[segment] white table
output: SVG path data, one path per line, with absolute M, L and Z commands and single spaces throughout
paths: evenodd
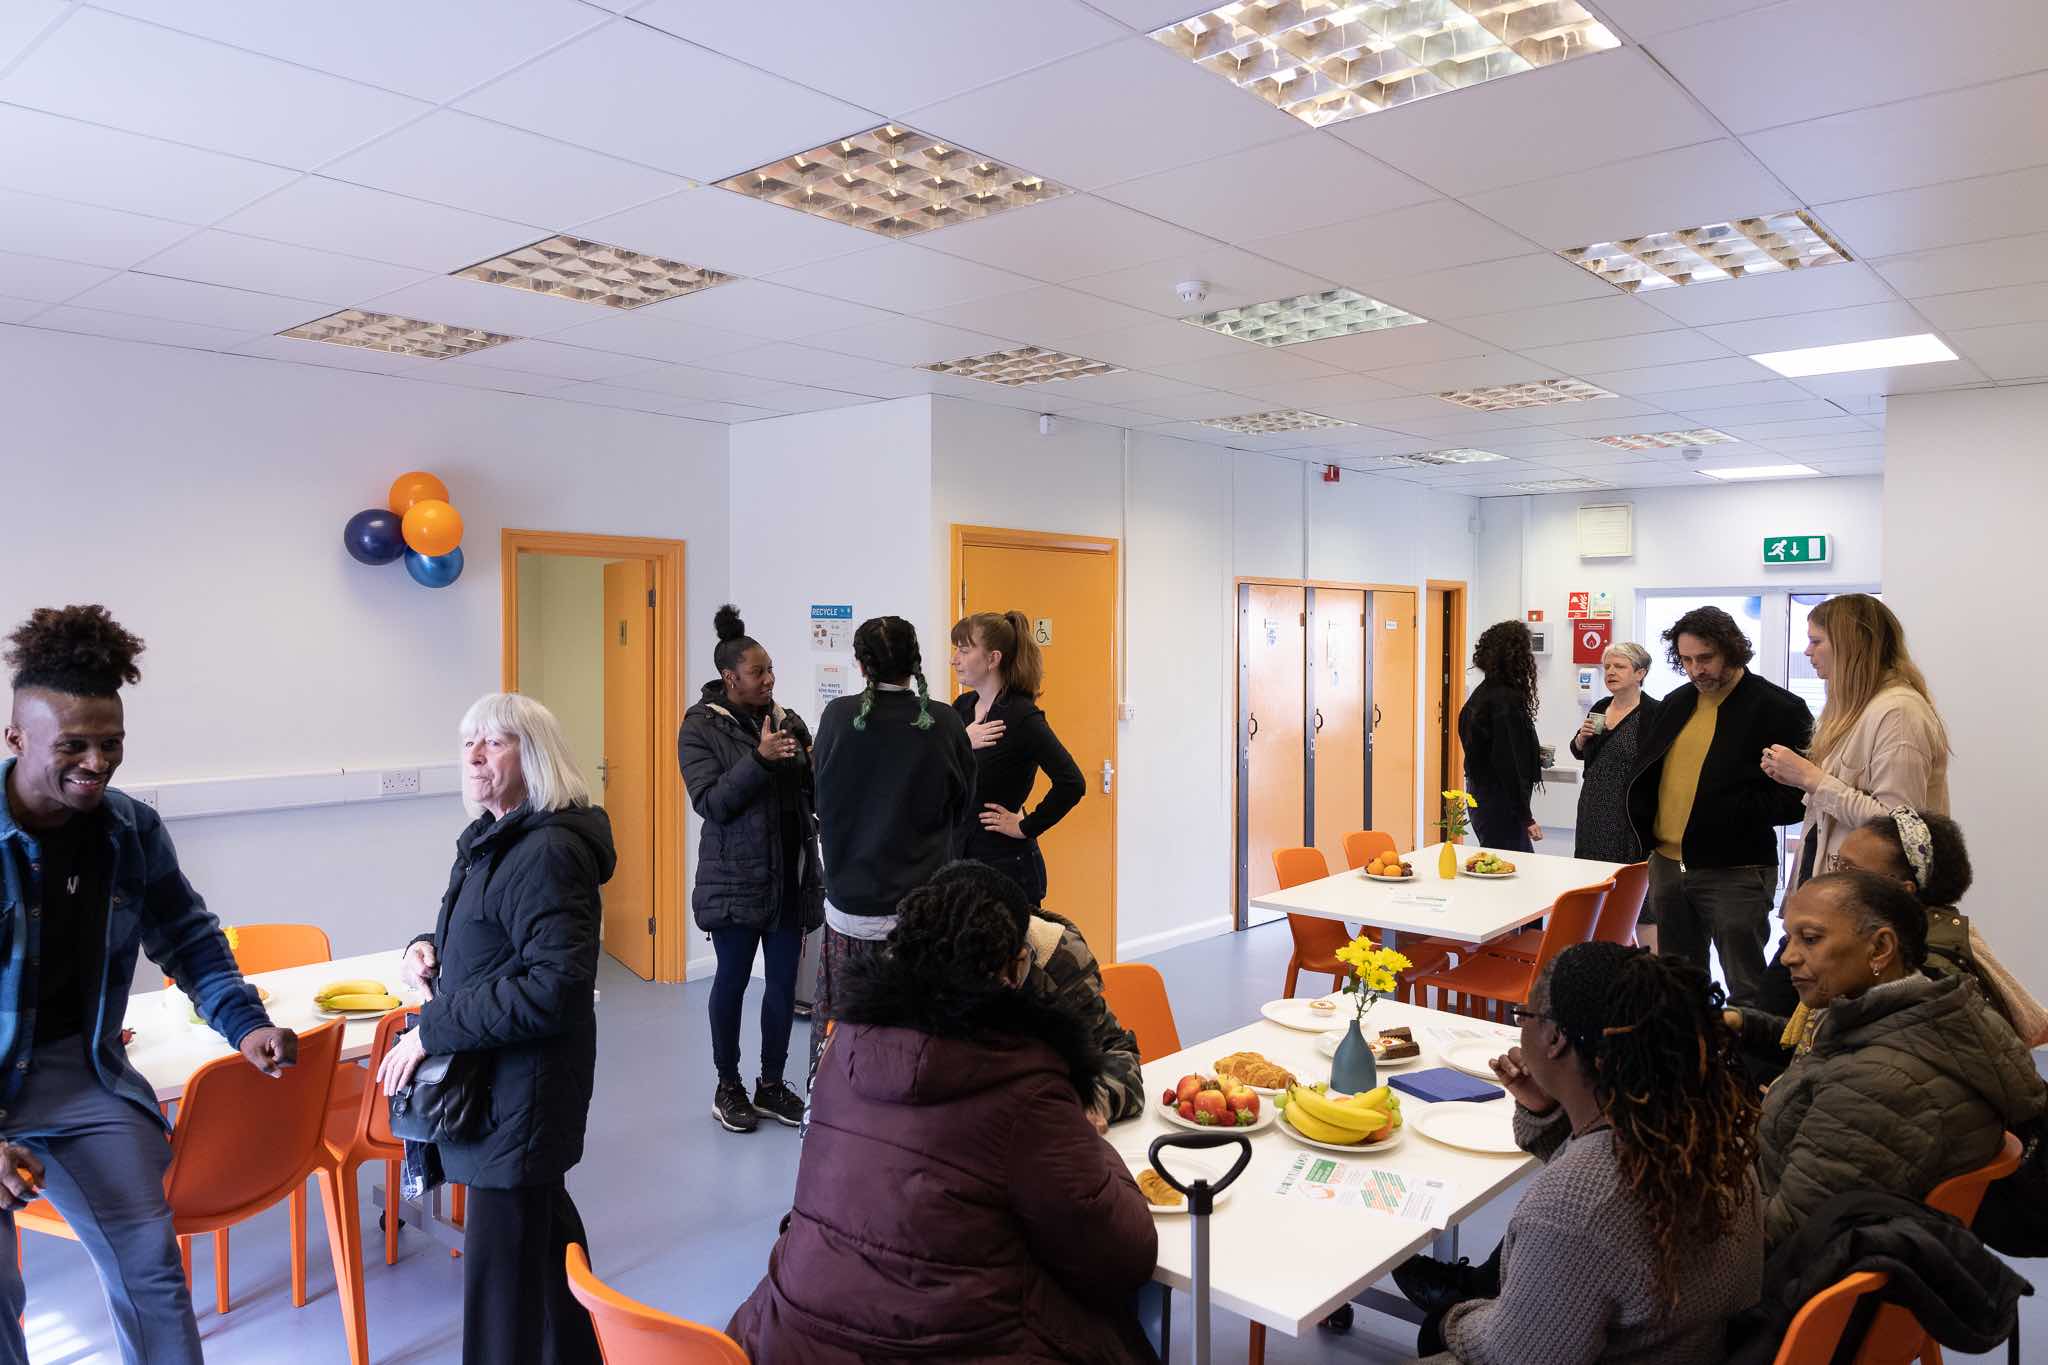
M 1448 883 L 1438 877 L 1439 843 L 1403 856 L 1416 870 L 1412 881 L 1399 883 L 1372 881 L 1360 870 L 1350 870 L 1252 899 L 1253 908 L 1362 924 L 1403 933 L 1427 935 L 1468 943 L 1482 943 L 1515 931 L 1546 915 L 1559 894 L 1608 881 L 1622 864 L 1542 854 L 1514 853 L 1502 855 L 1517 866 L 1516 876 L 1493 880 L 1460 875 Z M 1439 913 L 1396 904 L 1403 895 L 1449 893 L 1449 904 Z M 1460 864 L 1479 849 L 1464 846 L 1459 853 Z
M 1477 1153 L 1440 1145 L 1413 1131 L 1384 1155 L 1339 1155 L 1299 1144 L 1275 1124 L 1251 1135 L 1252 1161 L 1211 1216 L 1210 1271 L 1212 1306 L 1298 1337 L 1338 1307 L 1354 1301 L 1407 1257 L 1433 1244 L 1439 1233 L 1426 1224 L 1368 1212 L 1321 1206 L 1274 1192 L 1296 1156 L 1306 1152 L 1449 1180 L 1455 1188 L 1449 1223 L 1453 1228 L 1537 1165 L 1531 1156 Z M 1143 1161 L 1152 1140 L 1163 1134 L 1190 1131 L 1161 1118 L 1158 1097 L 1187 1072 L 1213 1073 L 1214 1060 L 1238 1050 L 1254 1050 L 1293 1071 L 1304 1083 L 1328 1079 L 1331 1063 L 1314 1048 L 1316 1036 L 1263 1020 L 1144 1066 L 1149 1099 L 1146 1115 L 1114 1125 L 1106 1138 L 1120 1154 Z M 1510 1044 L 1511 1031 L 1477 1020 L 1382 999 L 1366 1016 L 1367 1032 L 1400 1024 L 1412 1028 L 1423 1058 L 1399 1070 L 1382 1070 L 1381 1080 L 1439 1064 L 1440 1048 L 1427 1034 L 1432 1027 L 1499 1035 L 1503 1053 Z M 1158 1214 L 1159 1258 L 1154 1280 L 1183 1291 L 1190 1289 L 1190 1217 L 1185 1214 Z M 1512 1101 L 1504 1095 L 1483 1105 L 1498 1112 L 1503 1131 L 1511 1126 Z M 1403 1094 L 1402 1111 L 1407 1125 L 1432 1106 Z

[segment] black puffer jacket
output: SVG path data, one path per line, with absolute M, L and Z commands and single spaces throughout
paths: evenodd
M 704 931 L 735 927 L 767 931 L 780 921 L 786 874 L 778 780 L 795 780 L 803 864 L 798 876 L 799 913 L 806 933 L 823 925 L 823 884 L 817 847 L 815 783 L 810 760 L 811 736 L 798 714 L 774 706 L 774 723 L 798 742 L 799 756 L 770 765 L 758 759 L 759 724 L 732 710 L 721 681 L 705 684 L 700 700 L 686 711 L 678 737 L 679 764 L 692 806 L 703 821 L 692 899 L 695 922 Z
M 434 998 L 420 1009 L 420 1035 L 428 1054 L 480 1052 L 488 1057 L 491 1128 L 475 1142 L 438 1144 L 442 1164 L 449 1181 L 486 1188 L 515 1188 L 551 1183 L 576 1164 L 582 1153 L 595 1066 L 594 980 L 601 938 L 601 887 L 616 865 L 608 817 L 600 807 L 577 807 L 537 813 L 522 805 L 498 820 L 485 813 L 463 831 L 433 940 L 439 961 Z

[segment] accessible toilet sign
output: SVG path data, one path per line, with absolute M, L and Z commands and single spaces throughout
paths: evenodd
M 1803 534 L 1766 537 L 1763 541 L 1762 562 L 1766 565 L 1799 564 L 1804 565 L 1831 563 L 1831 538 L 1826 535 Z

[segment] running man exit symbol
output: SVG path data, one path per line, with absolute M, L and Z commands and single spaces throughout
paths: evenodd
M 1823 535 L 1770 536 L 1763 541 L 1762 561 L 1767 565 L 1782 564 L 1823 564 L 1831 561 L 1830 537 Z

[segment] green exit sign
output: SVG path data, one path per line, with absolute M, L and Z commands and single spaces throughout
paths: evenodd
M 1830 536 L 1806 534 L 1765 537 L 1763 542 L 1762 561 L 1765 565 L 1790 564 L 1825 564 L 1831 561 Z

